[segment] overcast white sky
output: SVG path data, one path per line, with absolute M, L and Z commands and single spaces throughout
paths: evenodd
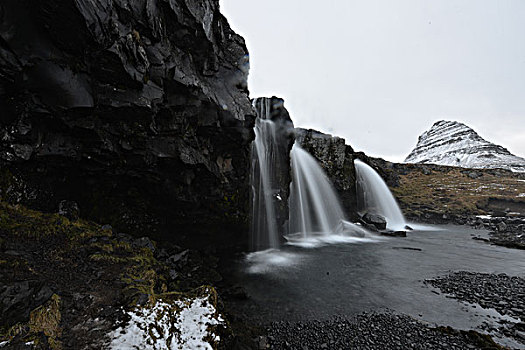
M 436 121 L 443 119 L 461 121 L 474 128 L 482 137 L 506 147 L 516 155 L 525 156 L 525 0 L 323 0 L 221 0 L 221 8 L 234 30 L 245 38 L 250 54 L 251 68 L 249 82 L 251 97 L 276 95 L 283 98 L 296 126 L 313 128 L 342 137 L 357 150 L 393 161 L 402 161 L 415 145 L 418 136 Z

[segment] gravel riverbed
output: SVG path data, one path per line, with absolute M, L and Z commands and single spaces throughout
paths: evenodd
M 352 318 L 337 317 L 326 321 L 290 322 L 280 322 L 272 323 L 267 330 L 267 337 L 259 338 L 259 349 L 297 349 L 301 350 L 314 349 L 502 349 L 488 337 L 476 332 L 457 331 L 450 328 L 436 328 L 408 316 L 387 312 L 381 313 L 364 313 Z
M 491 308 L 496 310 L 503 315 L 508 315 L 525 321 L 525 278 L 503 274 L 493 274 L 458 271 L 447 276 L 425 281 L 429 284 L 437 288 L 442 292 L 450 295 L 450 296 L 459 300 L 477 304 L 484 308 Z

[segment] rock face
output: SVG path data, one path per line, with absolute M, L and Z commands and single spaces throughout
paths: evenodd
M 502 146 L 496 145 L 483 139 L 471 128 L 461 123 L 453 121 L 438 121 L 427 131 L 422 134 L 419 138 L 416 146 L 405 160 L 406 163 L 428 163 L 469 168 L 501 168 L 511 170 L 517 172 L 525 172 L 525 159 L 512 154 Z
M 219 0 L 113 0 L 62 0 L 36 1 L 5 0 L 0 3 L 0 121 L 1 197 L 48 211 L 56 211 L 61 200 L 76 201 L 83 216 L 139 233 L 170 232 L 174 237 L 191 236 L 196 232 L 206 232 L 210 238 L 217 232 L 241 232 L 247 228 L 248 209 L 249 147 L 253 137 L 254 111 L 248 98 L 247 77 L 249 67 L 247 50 L 243 39 L 231 30 L 226 19 L 219 13 Z
M 341 200 L 347 216 L 351 219 L 355 219 L 357 210 L 356 195 L 356 182 L 354 162 L 354 151 L 350 146 L 346 145 L 344 139 L 326 134 L 314 130 L 310 130 L 295 128 L 296 140 L 301 146 L 304 149 L 317 159 L 334 186 Z

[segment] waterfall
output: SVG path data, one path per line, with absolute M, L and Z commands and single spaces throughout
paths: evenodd
M 278 221 L 278 202 L 281 201 L 279 178 L 281 170 L 280 165 L 282 162 L 282 150 L 279 142 L 278 125 L 270 119 L 270 111 L 271 107 L 269 99 L 263 98 L 254 101 L 254 106 L 257 112 L 258 118 L 256 118 L 254 130 L 255 134 L 255 139 L 252 144 L 251 159 L 252 213 L 251 238 L 251 246 L 252 250 L 259 250 L 280 248 L 280 229 Z
M 272 105 L 272 98 L 260 98 L 253 101 L 257 116 L 254 127 L 255 139 L 252 144 L 251 155 L 252 218 L 251 229 L 251 251 L 274 250 L 279 248 L 285 237 L 289 244 L 297 244 L 311 247 L 330 242 L 346 242 L 367 236 L 367 232 L 360 226 L 347 222 L 337 194 L 328 178 L 315 158 L 302 148 L 297 142 L 292 146 L 291 133 L 294 127 L 287 113 L 282 113 L 277 102 Z
M 357 186 L 358 209 L 363 212 L 367 212 L 377 214 L 383 216 L 387 221 L 387 228 L 394 230 L 403 230 L 406 224 L 402 213 L 395 199 L 386 184 L 376 171 L 368 165 L 357 159 L 354 162 L 356 170 Z
M 313 157 L 296 143 L 293 147 L 291 153 L 292 180 L 289 204 L 290 217 L 289 224 L 289 230 L 291 234 L 301 234 L 304 238 L 312 234 L 328 234 L 334 232 L 340 223 L 345 217 L 337 195 L 325 173 Z

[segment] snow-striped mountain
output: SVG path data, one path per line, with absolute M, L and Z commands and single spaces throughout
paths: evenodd
M 469 168 L 501 168 L 511 170 L 517 172 L 525 172 L 525 159 L 512 154 L 505 148 L 487 141 L 481 137 L 471 128 L 462 123 L 451 121 L 438 121 L 427 131 L 422 134 L 419 138 L 416 146 L 404 161 L 407 163 L 425 163 L 454 166 Z

